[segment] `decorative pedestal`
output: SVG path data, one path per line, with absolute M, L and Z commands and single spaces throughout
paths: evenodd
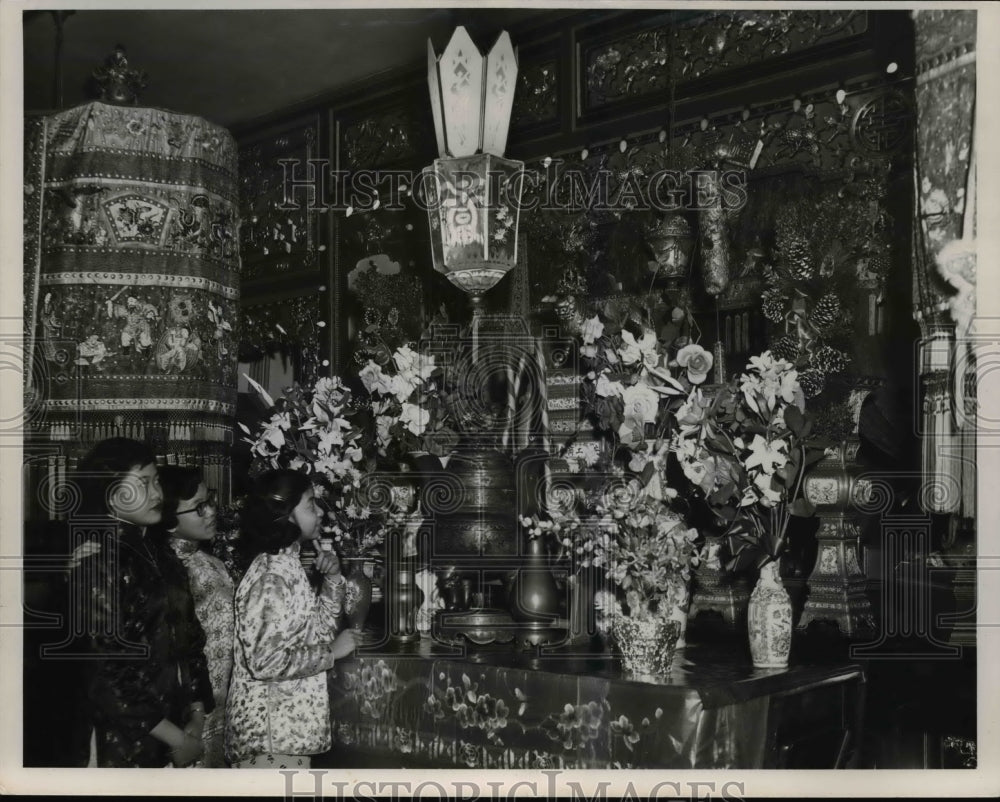
M 851 438 L 828 450 L 827 454 L 809 473 L 805 480 L 804 495 L 816 508 L 819 521 L 817 557 L 815 566 L 808 580 L 808 594 L 797 629 L 805 629 L 812 621 L 833 621 L 844 636 L 853 639 L 866 639 L 875 636 L 876 627 L 870 602 L 865 591 L 867 580 L 858 560 L 860 530 L 851 513 L 855 500 L 866 500 L 871 489 L 867 481 L 856 479 L 861 470 L 855 463 L 859 442 Z

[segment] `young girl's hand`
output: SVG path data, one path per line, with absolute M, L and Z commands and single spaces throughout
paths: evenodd
M 101 554 L 101 544 L 93 541 L 85 541 L 74 550 L 67 564 L 69 570 L 76 569 L 84 559 Z
M 324 551 L 317 554 L 315 562 L 315 569 L 320 573 L 330 577 L 335 577 L 341 573 L 339 559 L 336 553 L 331 551 Z
M 202 708 L 192 709 L 192 711 L 187 723 L 184 728 L 184 733 L 201 741 L 203 735 L 205 715 Z
M 184 732 L 182 740 L 170 750 L 170 756 L 172 764 L 176 767 L 180 768 L 188 766 L 192 764 L 202 757 L 204 753 L 204 746 L 202 740 L 194 737 Z
M 338 660 L 348 656 L 355 650 L 355 641 L 353 631 L 346 629 L 337 635 L 333 643 L 333 650 L 334 658 Z

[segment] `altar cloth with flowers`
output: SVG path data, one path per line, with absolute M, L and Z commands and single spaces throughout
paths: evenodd
M 367 765 L 375 767 L 440 767 L 502 769 L 670 768 L 675 769 L 841 768 L 848 765 L 860 742 L 865 676 L 857 664 L 801 665 L 779 670 L 754 670 L 738 648 L 698 645 L 679 651 L 670 676 L 638 681 L 624 677 L 616 662 L 605 655 L 543 655 L 535 661 L 508 651 L 474 659 L 449 655 L 426 639 L 411 652 L 374 651 L 340 662 L 331 675 L 331 711 L 334 748 L 330 765 Z

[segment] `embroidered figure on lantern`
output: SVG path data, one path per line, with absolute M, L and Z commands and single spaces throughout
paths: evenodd
M 106 311 L 109 318 L 115 320 L 125 320 L 124 326 L 120 329 L 120 342 L 124 353 L 131 351 L 136 367 L 143 358 L 148 356 L 153 343 L 152 336 L 152 322 L 159 318 L 159 313 L 153 305 L 142 301 L 130 295 L 123 306 L 114 302 L 124 289 L 106 302 Z
M 201 341 L 197 333 L 191 331 L 187 326 L 175 326 L 168 329 L 161 338 L 157 346 L 156 361 L 159 369 L 167 373 L 178 373 L 193 368 L 200 359 Z
M 89 366 L 100 372 L 104 370 L 100 364 L 108 355 L 107 347 L 97 334 L 90 334 L 85 340 L 77 344 L 78 356 L 76 363 L 78 366 L 85 367 Z
M 210 299 L 208 302 L 209 311 L 208 316 L 211 323 L 215 328 L 214 335 L 217 345 L 219 356 L 226 356 L 229 350 L 225 344 L 226 333 L 231 332 L 232 328 L 231 324 L 224 319 L 221 303 L 217 308 Z
M 62 323 L 55 308 L 51 293 L 46 293 L 39 319 L 42 327 L 41 346 L 44 357 L 50 361 L 55 361 L 57 357 L 56 348 L 52 341 L 58 336 L 62 327 Z

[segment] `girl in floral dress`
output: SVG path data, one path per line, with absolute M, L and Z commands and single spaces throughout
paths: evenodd
M 335 662 L 353 652 L 354 642 L 349 630 L 336 634 L 345 584 L 335 552 L 319 552 L 314 565 L 323 578 L 318 592 L 313 589 L 299 558 L 300 544 L 320 537 L 320 515 L 309 478 L 294 470 L 275 470 L 260 477 L 243 510 L 241 539 L 245 548 L 256 555 L 236 590 L 235 615 L 234 668 L 229 692 L 225 742 L 227 757 L 236 768 L 308 768 L 312 756 L 332 748 L 327 673 Z
M 205 751 L 204 758 L 197 763 L 198 767 L 213 768 L 224 767 L 224 733 L 226 702 L 233 662 L 234 602 L 234 583 L 222 561 L 200 548 L 212 541 L 216 533 L 216 492 L 206 487 L 198 469 L 175 466 L 160 467 L 160 482 L 164 494 L 161 536 L 166 539 L 186 571 L 183 581 L 188 581 L 197 617 L 206 635 L 205 653 L 216 707 L 204 720 L 202 735 Z
M 70 605 L 73 629 L 83 634 L 88 657 L 85 673 L 87 717 L 94 734 L 91 763 L 96 766 L 150 768 L 190 765 L 202 756 L 201 723 L 214 704 L 204 651 L 205 636 L 196 618 L 187 583 L 176 583 L 177 560 L 167 547 L 146 532 L 161 522 L 163 497 L 154 455 L 147 445 L 123 437 L 101 441 L 80 463 L 77 479 L 82 491 L 83 513 L 87 515 L 86 540 L 78 546 L 71 565 L 71 599 L 87 601 Z

